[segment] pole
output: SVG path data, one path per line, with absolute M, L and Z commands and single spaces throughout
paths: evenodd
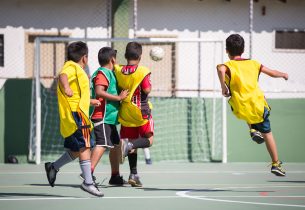
M 253 30 L 253 0 L 249 0 L 249 57 L 251 60 L 252 56 L 252 46 Z

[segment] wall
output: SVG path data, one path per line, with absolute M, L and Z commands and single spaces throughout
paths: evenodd
M 31 93 L 31 87 L 32 83 L 31 80 L 20 80 L 18 79 L 14 80 L 10 79 L 12 80 L 7 80 L 4 86 L 1 91 L 4 96 L 4 109 L 0 110 L 0 111 L 4 111 L 0 121 L 4 119 L 5 125 L 3 135 L 4 133 L 3 140 L 1 138 L 0 140 L 3 144 L 4 152 L 2 155 L 2 159 L 6 159 L 8 155 L 14 155 L 18 158 L 20 162 L 26 162 L 28 153 L 28 147 L 30 127 Z

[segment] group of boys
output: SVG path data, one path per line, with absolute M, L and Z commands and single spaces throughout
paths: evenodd
M 142 45 L 136 42 L 131 42 L 127 44 L 125 54 L 127 65 L 116 65 L 116 57 L 117 51 L 109 47 L 104 47 L 99 50 L 98 55 L 98 59 L 100 66 L 92 75 L 90 81 L 84 70 L 88 62 L 88 46 L 83 42 L 72 42 L 67 49 L 67 56 L 68 60 L 64 65 L 59 75 L 59 80 L 57 88 L 60 122 L 60 131 L 65 140 L 64 145 L 66 150 L 62 156 L 54 162 L 49 162 L 45 163 L 45 169 L 49 183 L 54 188 L 57 173 L 61 167 L 77 158 L 78 156 L 81 170 L 80 177 L 84 180 L 80 188 L 93 195 L 101 197 L 104 195 L 99 189 L 95 182 L 96 178 L 93 174 L 96 166 L 107 148 L 110 148 L 109 156 L 111 168 L 111 177 L 108 184 L 112 185 L 121 186 L 128 183 L 134 187 L 142 187 L 137 170 L 137 148 L 147 148 L 152 145 L 154 129 L 150 104 L 148 100 L 148 95 L 151 91 L 150 72 L 148 68 L 139 65 L 142 53 Z M 130 171 L 131 172 L 127 183 L 119 173 L 119 165 L 128 156 Z M 117 126 L 120 121 L 121 127 L 120 136 L 117 130 Z M 90 134 L 93 128 L 95 137 L 95 143 Z M 90 105 L 94 108 L 90 110 Z
M 116 65 L 116 51 L 106 46 L 99 51 L 98 58 L 101 67 L 91 77 L 92 99 L 90 99 L 89 86 L 89 79 L 83 70 L 87 63 L 88 49 L 85 43 L 77 42 L 69 45 L 68 50 L 68 60 L 65 64 L 59 76 L 58 95 L 61 133 L 65 139 L 64 145 L 67 150 L 58 160 L 52 163 L 46 163 L 45 167 L 49 183 L 53 188 L 57 173 L 62 166 L 78 157 L 84 181 L 81 186 L 82 189 L 96 196 L 103 196 L 95 184 L 93 173 L 96 166 L 107 147 L 110 148 L 110 159 L 112 174 L 109 184 L 122 185 L 126 183 L 119 173 L 119 162 L 123 162 L 124 158 L 128 156 L 130 171 L 128 183 L 134 186 L 142 186 L 137 171 L 137 148 L 149 148 L 153 142 L 153 122 L 151 112 L 151 106 L 148 100 L 148 95 L 151 91 L 150 72 L 148 68 L 139 65 L 143 48 L 138 42 L 131 42 L 127 44 L 125 54 L 127 65 L 120 66 Z M 238 118 L 246 121 L 250 129 L 250 134 L 253 140 L 261 145 L 264 141 L 272 161 L 271 172 L 278 176 L 285 176 L 286 173 L 281 166 L 282 162 L 278 159 L 277 147 L 271 129 L 269 117 L 271 109 L 258 85 L 258 79 L 261 72 L 271 77 L 288 79 L 288 74 L 275 70 L 270 69 L 254 60 L 241 58 L 244 51 L 244 40 L 239 34 L 232 34 L 226 40 L 226 49 L 230 61 L 216 66 L 223 96 L 230 97 L 229 102 L 234 115 Z M 90 152 L 91 143 L 90 132 L 93 126 L 96 139 L 95 148 Z M 93 114 L 89 118 L 89 102 L 94 108 Z M 116 128 L 117 122 L 121 123 L 120 138 Z M 121 147 L 118 146 L 121 138 Z

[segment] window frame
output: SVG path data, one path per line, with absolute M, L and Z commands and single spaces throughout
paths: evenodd
M 303 49 L 284 48 L 276 48 L 276 38 L 277 32 L 305 32 L 305 28 L 303 29 L 286 28 L 277 28 L 273 30 L 273 50 L 274 52 L 278 52 L 295 53 L 305 53 L 305 48 Z
M 0 67 L 4 67 L 5 65 L 4 49 L 4 34 L 0 34 Z

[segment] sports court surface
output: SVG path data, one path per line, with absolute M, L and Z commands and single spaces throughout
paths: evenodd
M 23 209 L 30 210 L 79 209 L 148 210 L 170 210 L 174 209 L 193 210 L 205 209 L 222 210 L 226 209 L 233 210 L 241 209 L 246 210 L 258 209 L 269 210 L 305 209 L 305 164 L 289 163 L 283 164 L 287 172 L 287 177 L 277 177 L 270 173 L 266 163 L 230 163 L 226 164 L 216 163 L 158 163 L 148 166 L 143 164 L 139 164 L 139 171 L 143 184 L 143 188 L 133 188 L 128 185 L 121 187 L 108 186 L 109 174 L 110 169 L 109 165 L 99 165 L 95 174 L 100 182 L 104 181 L 100 188 L 106 195 L 101 198 L 91 196 L 79 188 L 81 181 L 78 177 L 80 169 L 76 162 L 69 165 L 64 166 L 57 176 L 56 185 L 53 189 L 48 185 L 44 170 L 44 165 L 0 165 L 0 210 Z M 122 175 L 127 179 L 129 172 L 127 162 L 121 168 Z

